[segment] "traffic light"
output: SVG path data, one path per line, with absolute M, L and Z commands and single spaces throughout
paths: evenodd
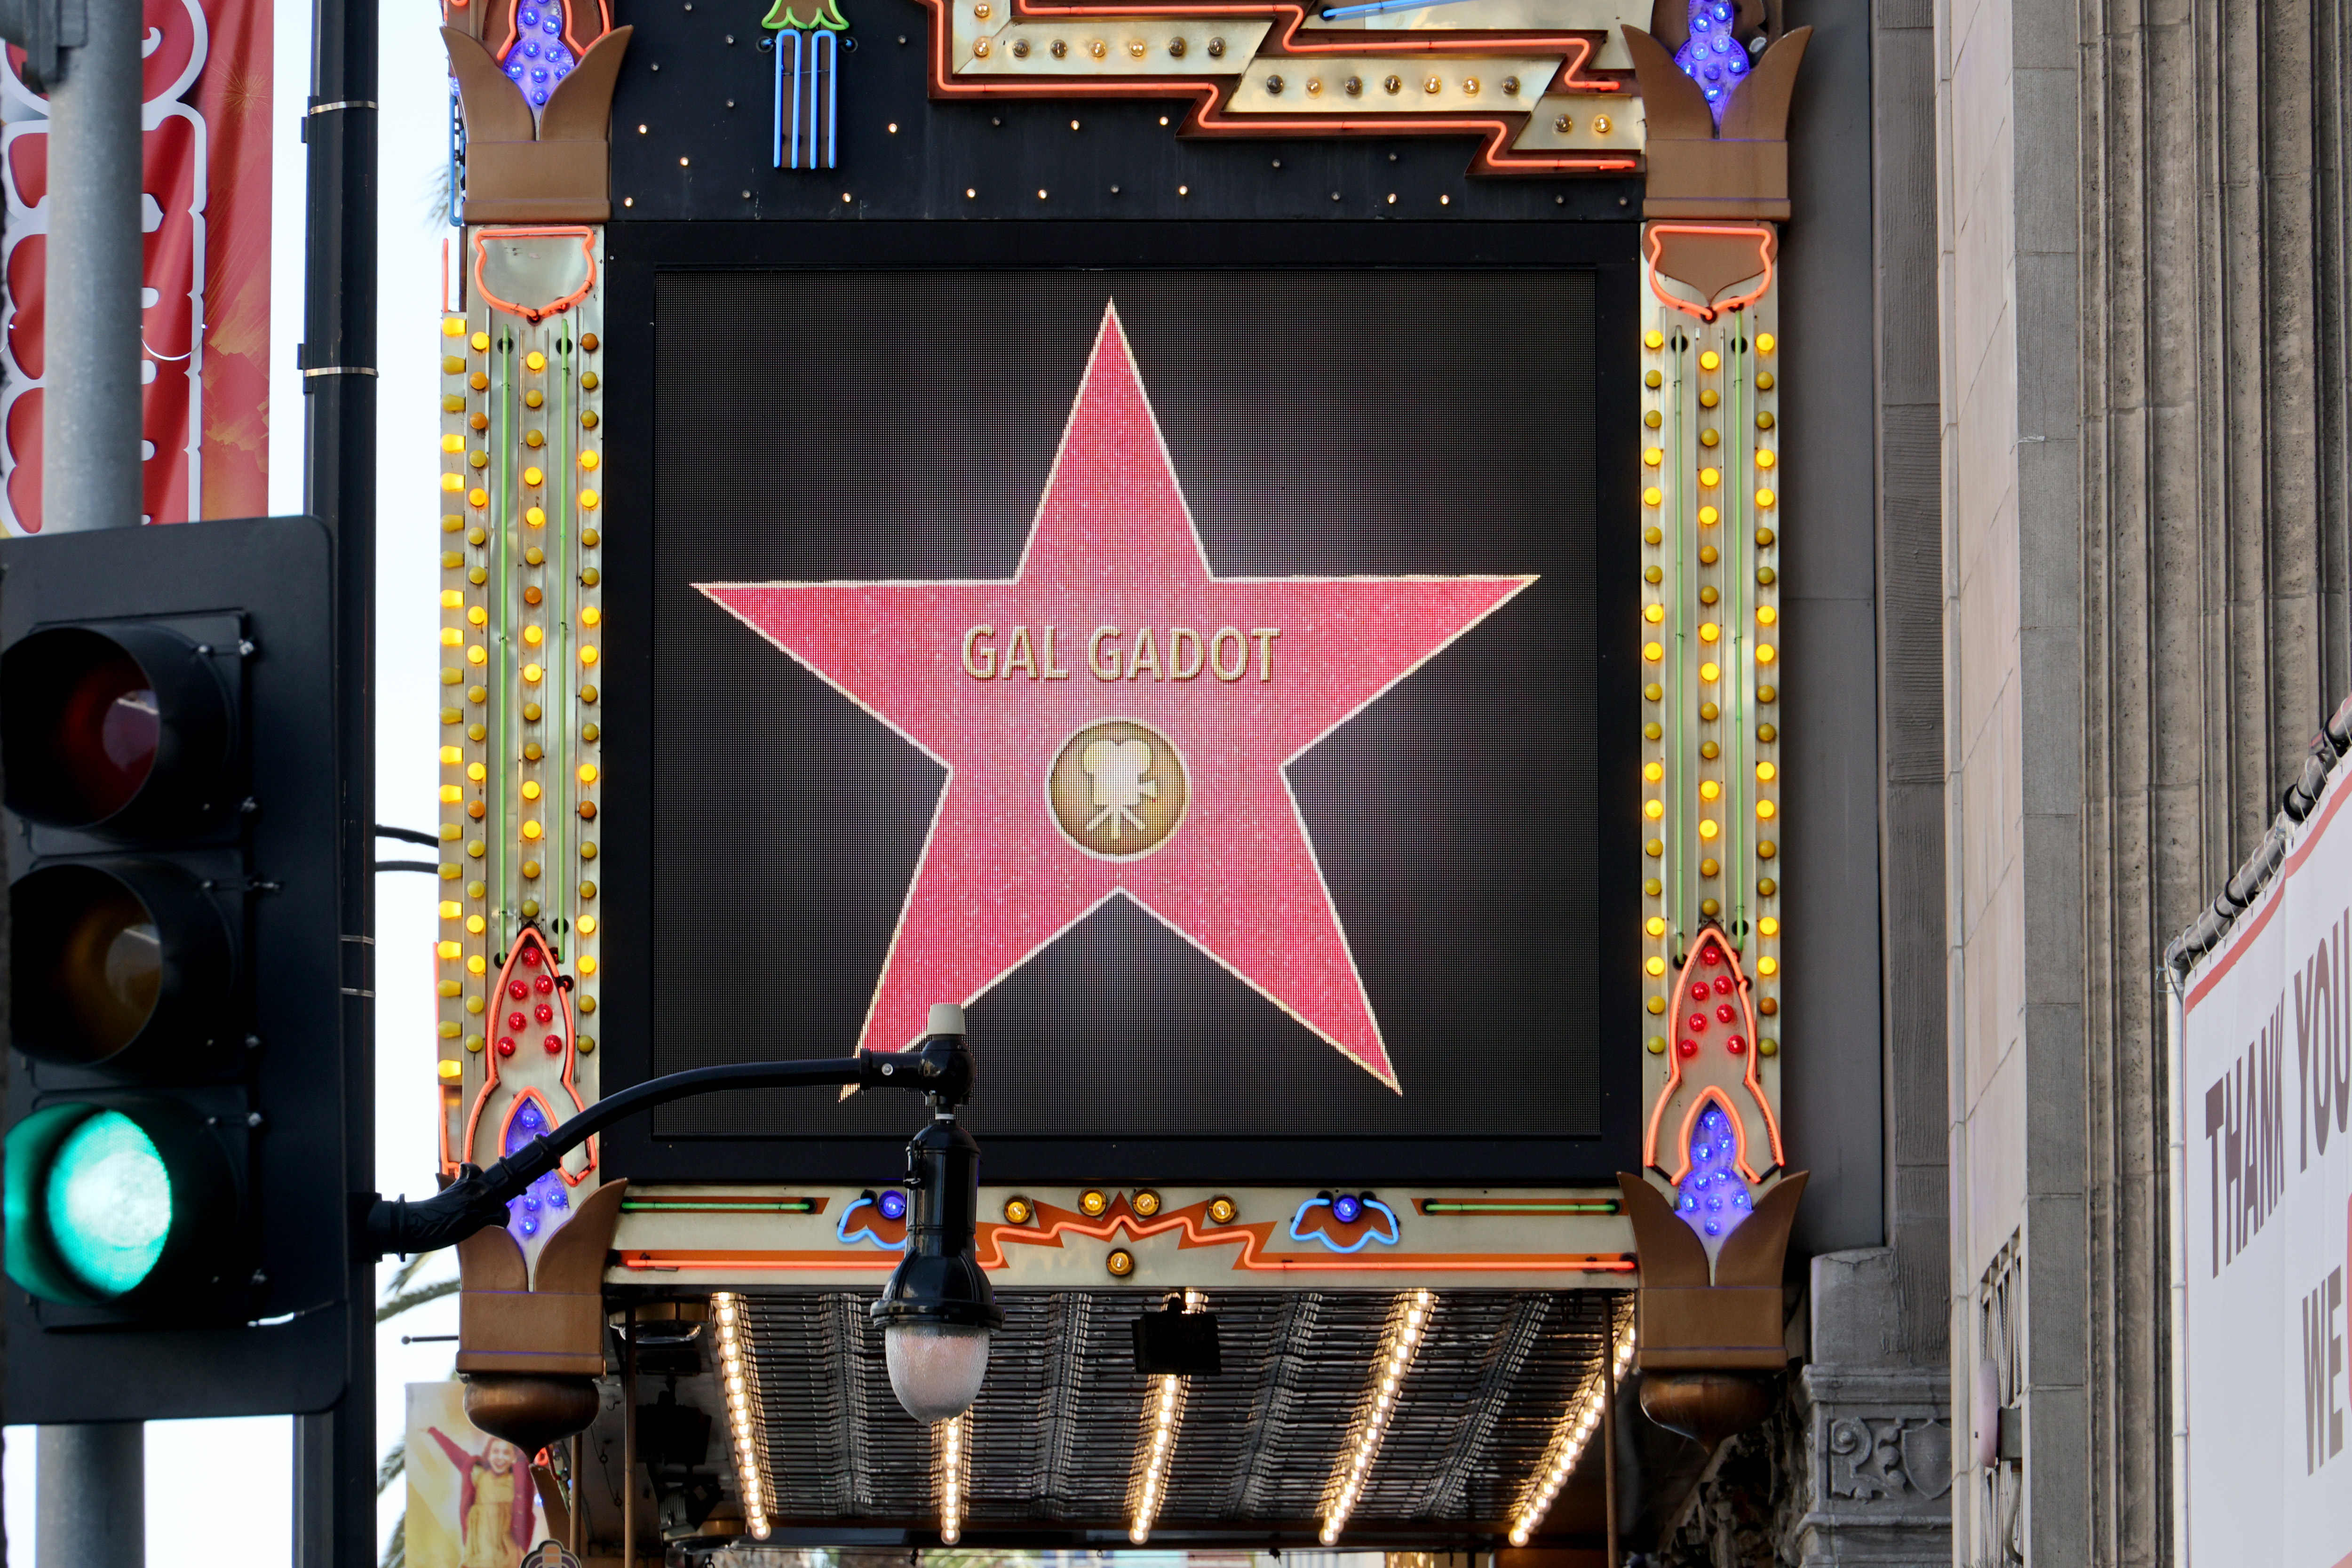
M 5 1143 L 6 1408 L 11 1421 L 46 1424 L 314 1411 L 335 1401 L 348 1374 L 350 1210 L 344 1189 L 345 1097 L 366 1089 L 344 1058 L 343 997 L 365 997 L 337 934 L 341 838 L 331 547 L 317 521 L 295 517 L 16 539 L 0 545 L 0 766 L 9 879 L 9 1077 Z

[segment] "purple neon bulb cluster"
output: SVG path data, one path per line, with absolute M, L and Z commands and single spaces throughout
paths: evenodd
M 525 0 L 517 13 L 517 37 L 505 57 L 504 69 L 534 107 L 544 107 L 554 86 L 572 71 L 576 62 L 564 40 L 566 16 L 562 0 Z
M 1685 1222 L 1706 1237 L 1719 1237 L 1728 1234 L 1753 1211 L 1746 1184 L 1736 1168 L 1737 1148 L 1731 1120 L 1719 1104 L 1710 1103 L 1702 1110 L 1693 1132 L 1689 1169 L 1678 1189 L 1677 1212 Z
M 509 1229 L 519 1239 L 527 1240 L 562 1223 L 568 1206 L 568 1194 L 559 1172 L 551 1171 L 536 1180 L 521 1196 L 509 1201 Z M 544 1114 L 536 1103 L 526 1100 L 509 1125 L 503 1152 L 510 1156 L 550 1130 Z
M 1674 56 L 1677 66 L 1701 88 L 1718 128 L 1733 90 L 1744 80 L 1750 68 L 1748 50 L 1735 36 L 1735 9 L 1730 0 L 1691 0 L 1689 14 L 1689 38 Z

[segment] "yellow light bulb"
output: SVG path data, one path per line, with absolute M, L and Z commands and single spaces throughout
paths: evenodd
M 1759 449 L 1756 455 L 1756 465 L 1762 469 L 1770 469 L 1775 466 L 1777 458 L 1774 453 L 1768 449 Z
M 1643 808 L 1643 816 L 1652 821 L 1662 819 L 1664 813 L 1664 806 L 1662 801 L 1655 799 L 1651 799 L 1644 802 Z
M 472 334 L 470 342 L 472 349 L 478 353 L 487 352 L 490 346 L 490 339 L 487 331 L 477 331 Z
M 446 920 L 457 920 L 462 915 L 462 907 L 455 901 L 443 901 L 438 907 L 440 918 Z
M 544 631 L 541 626 L 533 625 L 523 627 L 522 639 L 527 647 L 537 647 L 544 642 Z
M 599 455 L 592 450 L 581 452 L 578 458 L 579 466 L 584 470 L 595 470 L 599 466 Z
M 1704 506 L 1699 509 L 1698 521 L 1702 526 L 1713 526 L 1720 521 L 1720 515 L 1717 508 L 1710 506 Z
M 1644 489 L 1643 499 L 1645 506 L 1657 507 L 1663 503 L 1663 491 L 1659 488 L 1651 487 Z M 455 476 L 449 476 L 454 479 Z
M 470 973 L 479 975 L 485 973 L 487 966 L 485 959 L 479 953 L 467 956 L 465 965 Z
M 453 493 L 460 490 L 464 488 L 462 477 L 455 473 L 444 473 L 441 481 L 444 491 Z
M 1702 820 L 1699 826 L 1699 836 L 1702 840 L 1710 842 L 1719 836 L 1720 829 L 1719 825 L 1712 820 Z
M 583 626 L 592 627 L 598 626 L 601 622 L 601 609 L 591 605 L 581 611 L 581 623 Z
M 577 967 L 582 975 L 592 975 L 599 970 L 598 959 L 593 954 L 583 954 L 579 958 Z
M 1661 763 L 1652 762 L 1643 766 L 1643 774 L 1645 779 L 1654 783 L 1662 781 L 1664 776 L 1664 769 Z
M 480 783 L 486 779 L 486 765 L 478 762 L 467 765 L 467 775 L 472 782 Z
M 1757 965 L 1758 973 L 1763 976 L 1769 977 L 1778 974 L 1780 966 L 1778 959 L 1768 955 L 1759 959 Z
M 526 467 L 522 474 L 522 479 L 526 486 L 538 487 L 543 483 L 544 476 L 541 470 L 535 467 Z
M 456 317 L 446 317 L 442 323 L 442 330 L 445 336 L 453 338 L 462 336 L 465 329 L 462 319 Z
M 1770 488 L 1759 488 L 1755 493 L 1755 502 L 1759 509 L 1771 509 L 1776 503 L 1777 496 Z
M 599 656 L 597 648 L 592 645 L 584 645 L 579 651 L 580 661 L 583 665 L 593 666 L 598 661 Z
M 1644 930 L 1653 938 L 1664 937 L 1667 929 L 1665 921 L 1662 917 L 1652 916 L 1645 921 Z
M 1710 467 L 1700 469 L 1698 478 L 1702 487 L 1712 488 L 1719 483 L 1721 476 L 1717 469 Z
M 1643 649 L 1643 657 L 1646 661 L 1654 663 L 1662 659 L 1664 651 L 1661 644 L 1654 641 L 1645 644 Z
M 462 437 L 455 433 L 443 436 L 441 442 L 442 450 L 446 453 L 454 455 L 463 450 L 464 443 Z
M 1664 958 L 1654 955 L 1643 962 L 1644 972 L 1654 977 L 1663 976 L 1665 972 L 1666 964 Z
M 576 929 L 583 936 L 593 934 L 597 928 L 597 921 L 594 916 L 581 916 L 576 922 Z
M 527 801 L 536 801 L 541 798 L 542 792 L 541 784 L 535 779 L 523 782 L 520 792 L 523 799 Z
M 443 765 L 457 765 L 462 762 L 462 752 L 459 747 L 453 745 L 447 745 L 440 748 L 440 760 Z
M 583 509 L 593 510 L 598 507 L 600 500 L 599 493 L 594 489 L 583 489 L 579 493 L 579 504 Z
M 544 527 L 546 517 L 544 510 L 537 506 L 529 507 L 524 515 L 524 521 L 527 526 L 535 529 Z
M 1774 334 L 1768 332 L 1759 334 L 1755 340 L 1756 347 L 1760 353 L 1769 354 L 1775 351 L 1777 344 L 1777 340 Z
M 1769 665 L 1774 662 L 1777 657 L 1775 648 L 1770 644 L 1759 644 L 1756 652 L 1756 658 L 1759 664 Z
M 467 649 L 467 658 L 469 663 L 478 666 L 485 665 L 487 658 L 486 649 L 480 645 L 473 645 Z
M 1757 613 L 1757 618 L 1759 625 L 1769 626 L 1777 622 L 1777 610 L 1774 606 L 1767 605 L 1759 607 Z
M 1717 680 L 1720 675 L 1720 668 L 1716 663 L 1709 661 L 1701 664 L 1699 672 L 1702 682 L 1712 683 Z
M 1756 775 L 1759 782 L 1771 782 L 1777 775 L 1777 769 L 1774 763 L 1767 761 L 1757 764 Z
M 1652 329 L 1644 334 L 1644 345 L 1653 352 L 1662 349 L 1665 343 L 1663 332 L 1655 329 Z
M 532 350 L 525 355 L 525 364 L 527 369 L 532 372 L 540 372 L 545 370 L 547 363 L 545 355 L 540 351 Z
M 474 915 L 467 918 L 465 924 L 469 934 L 479 935 L 486 931 L 486 921 L 481 915 Z
M 443 646 L 454 647 L 461 645 L 463 641 L 463 634 L 461 628 L 452 626 L 441 628 L 440 640 Z
M 598 771 L 594 764 L 583 763 L 577 768 L 577 775 L 579 782 L 584 785 L 594 783 L 598 775 Z
M 1769 820 L 1774 817 L 1776 814 L 1775 803 L 1769 799 L 1757 802 L 1756 814 L 1759 819 Z
M 488 501 L 488 490 L 478 486 L 467 493 L 468 504 L 477 509 L 487 508 Z
M 439 797 L 442 803 L 453 805 L 462 800 L 462 788 L 455 784 L 446 784 L 439 787 Z
M 535 663 L 528 663 L 521 668 L 521 677 L 526 684 L 536 685 L 541 680 L 543 674 L 542 667 Z
M 1703 643 L 1712 644 L 1717 641 L 1720 636 L 1720 629 L 1715 622 L 1702 623 L 1699 628 L 1699 637 Z
M 1661 604 L 1653 604 L 1643 606 L 1643 619 L 1654 626 L 1662 623 L 1664 617 L 1664 606 Z
M 1776 917 L 1767 916 L 1759 920 L 1758 928 L 1760 934 L 1769 937 L 1780 935 L 1781 928 L 1780 921 Z
M 1715 351 L 1709 350 L 1702 353 L 1699 361 L 1700 367 L 1703 371 L 1711 372 L 1720 369 L 1721 362 L 1720 355 Z
M 1643 451 L 1643 459 L 1645 466 L 1654 468 L 1661 466 L 1664 454 L 1662 447 L 1650 447 Z
M 458 608 L 462 603 L 462 595 L 459 591 L 453 589 L 442 591 L 440 600 L 441 605 L 446 609 Z
M 444 961 L 457 959 L 461 951 L 460 944 L 454 941 L 444 941 L 436 943 L 436 955 Z
M 537 820 L 526 820 L 521 826 L 521 837 L 525 841 L 535 842 L 541 838 L 543 832 L 541 826 Z
M 1717 781 L 1710 779 L 1702 782 L 1699 787 L 1699 792 L 1702 799 L 1710 802 L 1718 798 L 1721 793 L 1721 786 Z

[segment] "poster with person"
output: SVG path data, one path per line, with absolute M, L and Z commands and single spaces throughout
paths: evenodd
M 404 1535 L 407 1568 L 520 1568 L 534 1545 L 549 1535 L 530 1477 L 530 1458 L 512 1444 L 481 1432 L 465 1417 L 462 1384 L 453 1380 L 408 1384 L 405 1455 L 409 1492 Z

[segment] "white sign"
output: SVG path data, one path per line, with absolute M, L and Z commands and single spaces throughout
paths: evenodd
M 2183 1156 L 2179 1255 L 2183 1271 L 2187 1521 L 2189 1562 L 2198 1568 L 2258 1563 L 2284 1568 L 2343 1568 L 2352 1561 L 2352 1393 L 2347 1378 L 2347 1295 L 2352 1285 L 2352 765 L 2338 769 L 2271 884 L 2186 981 L 2179 1058 Z

